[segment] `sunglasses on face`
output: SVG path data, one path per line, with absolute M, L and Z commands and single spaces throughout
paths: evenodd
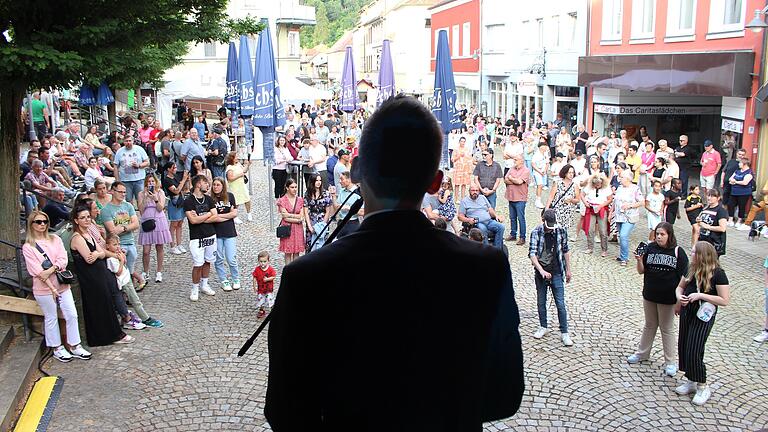
M 33 223 L 37 225 L 44 225 L 48 224 L 48 220 L 46 219 L 37 219 L 39 220 L 34 220 Z

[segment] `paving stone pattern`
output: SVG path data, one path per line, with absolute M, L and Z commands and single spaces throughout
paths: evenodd
M 618 246 L 610 243 L 608 257 L 582 254 L 584 239 L 572 244 L 574 280 L 565 288 L 569 322 L 575 345 L 567 349 L 560 344 L 555 305 L 548 301 L 551 333 L 541 340 L 531 338 L 538 325 L 533 274 L 525 247 L 508 243 L 512 271 L 522 320 L 521 329 L 525 358 L 526 391 L 520 412 L 511 419 L 486 424 L 486 431 L 523 430 L 629 431 L 654 430 L 757 430 L 768 426 L 768 344 L 759 345 L 750 339 L 760 330 L 764 299 L 761 267 L 768 239 L 756 244 L 729 239 L 730 250 L 722 262 L 732 284 L 732 304 L 720 311 L 705 354 L 713 395 L 705 407 L 694 407 L 688 398 L 673 393 L 677 380 L 663 376 L 660 334 L 655 342 L 649 363 L 629 366 L 624 359 L 635 350 L 643 324 L 641 288 L 642 280 L 632 266 L 623 269 L 614 259 Z M 94 348 L 92 361 L 63 364 L 51 360 L 44 367 L 65 379 L 62 395 L 55 412 L 50 431 L 123 431 L 270 430 L 263 416 L 268 362 L 265 336 L 259 339 L 245 358 L 236 358 L 236 351 L 257 326 L 255 299 L 248 276 L 261 249 L 269 250 L 279 274 L 283 258 L 268 222 L 265 167 L 253 167 L 254 222 L 239 225 L 238 259 L 244 278 L 243 290 L 226 293 L 221 291 L 212 270 L 212 283 L 217 292 L 214 297 L 202 295 L 197 303 L 189 302 L 190 255 L 166 255 L 165 281 L 159 285 L 151 282 L 141 296 L 147 310 L 166 324 L 165 328 L 131 332 L 138 340 L 130 345 Z M 686 220 L 676 224 L 681 245 L 688 248 L 690 228 Z M 648 235 L 643 218 L 633 233 L 632 246 Z M 537 224 L 539 212 L 530 202 L 527 209 L 529 231 Z M 506 202 L 500 194 L 497 207 L 506 218 Z M 461 308 L 457 307 L 457 319 L 461 319 Z

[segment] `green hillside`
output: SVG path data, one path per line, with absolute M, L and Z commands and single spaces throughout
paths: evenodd
M 358 21 L 361 8 L 370 2 L 370 0 L 304 0 L 303 3 L 316 8 L 316 26 L 304 26 L 301 31 L 301 46 L 305 48 L 310 48 L 322 43 L 328 46 L 332 45 L 348 30 L 353 28 Z

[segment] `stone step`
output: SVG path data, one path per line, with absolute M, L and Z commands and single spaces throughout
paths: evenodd
M 40 376 L 37 366 L 43 351 L 42 339 L 38 337 L 28 342 L 24 340 L 23 336 L 15 336 L 7 344 L 4 349 L 5 354 L 0 357 L 0 407 L 0 431 L 6 431 L 11 430 L 36 380 Z M 1 337 L 5 346 L 5 337 Z

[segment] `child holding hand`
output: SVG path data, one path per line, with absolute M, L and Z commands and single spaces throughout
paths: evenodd
M 269 264 L 270 257 L 268 251 L 261 251 L 258 255 L 258 264 L 252 273 L 253 279 L 253 291 L 258 294 L 257 301 L 258 313 L 257 318 L 262 318 L 266 314 L 265 305 L 270 308 L 274 305 L 274 298 L 273 293 L 274 281 L 276 278 L 276 272 L 273 267 Z

